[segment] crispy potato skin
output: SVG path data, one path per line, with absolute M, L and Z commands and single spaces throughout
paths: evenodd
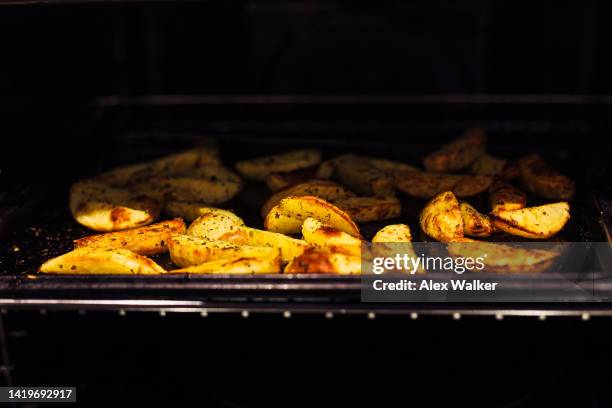
M 393 179 L 385 172 L 373 166 L 366 157 L 362 157 L 351 154 L 345 154 L 337 157 L 333 159 L 334 169 L 334 175 L 340 182 L 348 187 L 352 190 L 364 196 L 382 196 L 393 195 Z
M 91 180 L 83 180 L 73 184 L 70 190 L 70 210 L 75 220 L 82 225 L 90 229 L 101 232 L 117 231 L 149 224 L 159 216 L 160 208 L 159 202 L 147 196 L 133 194 L 127 190 L 111 187 L 99 182 Z
M 510 234 L 532 239 L 547 239 L 557 234 L 565 225 L 570 220 L 569 205 L 567 202 L 559 202 L 535 207 L 531 207 L 508 211 L 499 211 L 491 214 L 492 220 L 495 227 Z
M 474 259 L 481 257 L 484 264 L 484 270 L 489 272 L 518 274 L 521 273 L 534 273 L 541 272 L 547 269 L 552 265 L 559 254 L 557 252 L 538 249 L 529 249 L 500 244 L 478 241 L 466 238 L 457 242 L 449 243 L 447 247 L 449 254 L 454 257 L 461 257 Z M 475 272 L 479 269 L 471 269 Z M 483 257 L 484 253 L 488 256 Z
M 332 200 L 333 204 L 348 214 L 353 221 L 360 223 L 390 219 L 399 217 L 401 213 L 401 204 L 398 198 L 394 196 L 386 196 L 384 197 L 352 197 Z
M 65 254 L 47 261 L 40 267 L 39 271 L 43 273 L 62 274 L 161 274 L 166 271 L 150 259 L 146 257 L 125 249 L 90 247 L 82 247 Z
M 361 248 L 363 241 L 349 234 L 334 228 L 327 224 L 325 224 L 314 218 L 307 218 L 302 225 L 302 234 L 306 242 L 320 249 L 332 252 L 341 253 L 352 256 L 361 256 Z
M 243 161 L 236 163 L 236 170 L 244 177 L 251 180 L 260 181 L 264 181 L 268 175 L 272 173 L 292 171 L 316 165 L 321 162 L 321 151 L 314 149 L 306 149 L 302 150 L 295 150 L 275 155 L 267 156 Z
M 522 191 L 507 183 L 500 181 L 496 181 L 489 190 L 491 211 L 494 213 L 500 211 L 508 211 L 520 209 L 525 207 L 527 199 L 526 194 Z
M 187 230 L 187 235 L 199 237 L 208 240 L 214 241 L 222 239 L 222 237 L 231 235 L 242 231 L 238 228 L 245 225 L 244 224 L 243 220 L 239 217 L 231 212 L 219 209 L 214 209 L 217 210 L 202 215 L 191 223 Z
M 317 273 L 340 274 L 361 274 L 361 258 L 358 256 L 353 256 L 341 253 L 328 252 L 316 249 L 309 249 L 289 263 L 285 268 L 284 273 L 288 274 L 299 273 Z
M 269 258 L 237 257 L 230 259 L 222 259 L 203 263 L 198 265 L 190 266 L 185 268 L 173 270 L 169 272 L 176 274 L 180 273 L 191 274 L 235 274 L 239 275 L 279 273 L 281 268 L 280 257 Z
M 351 197 L 355 195 L 353 193 L 343 186 L 332 181 L 326 180 L 311 180 L 306 182 L 293 185 L 285 189 L 279 191 L 270 196 L 262 207 L 261 212 L 262 217 L 266 216 L 274 206 L 278 205 L 282 199 L 293 196 L 313 196 L 321 198 L 325 200 L 333 200 Z
M 191 236 L 179 234 L 174 234 L 169 239 L 168 244 L 170 255 L 173 262 L 180 267 L 187 267 L 221 259 L 243 258 L 272 259 L 280 258 L 280 252 L 279 248 L 237 245 L 224 241 L 209 241 L 199 238 Z
M 427 172 L 413 172 L 411 173 L 406 173 L 395 182 L 395 187 L 399 190 L 413 197 L 429 199 L 442 192 L 447 191 L 452 191 L 457 197 L 467 197 L 476 195 L 487 190 L 493 182 L 492 176 L 470 175 L 442 174 Z
M 425 157 L 424 164 L 425 169 L 429 171 L 441 173 L 446 173 L 458 171 L 467 167 L 485 152 L 487 139 L 484 131 L 480 128 L 475 128 L 466 130 L 463 136 L 443 146 L 438 150 Z
M 443 242 L 450 242 L 464 237 L 464 228 L 462 215 L 458 200 L 452 192 L 448 191 L 439 194 L 429 201 L 422 211 L 419 220 L 421 228 L 427 235 L 436 240 Z
M 75 248 L 85 247 L 114 248 L 121 248 L 126 249 L 141 255 L 152 255 L 162 253 L 168 250 L 167 244 L 171 235 L 177 233 L 181 234 L 185 232 L 186 228 L 182 219 L 178 218 L 173 220 L 158 223 L 147 226 L 116 232 L 102 234 L 85 237 L 74 241 Z
M 464 234 L 469 236 L 478 237 L 489 237 L 493 232 L 493 227 L 491 221 L 486 215 L 482 214 L 469 204 L 461 201 L 460 206 L 464 227 Z
M 284 199 L 275 207 L 270 212 L 266 217 L 264 224 L 265 228 L 273 232 L 292 233 L 299 233 L 301 229 L 295 227 L 300 223 L 291 221 L 291 218 L 302 221 L 310 217 L 317 219 L 339 230 L 354 236 L 361 237 L 358 227 L 344 211 L 322 199 L 312 196 L 300 196 L 296 197 L 288 197 Z
M 317 165 L 304 168 L 292 171 L 284 172 L 270 173 L 265 180 L 266 184 L 271 191 L 274 192 L 287 188 L 294 185 L 299 184 L 313 180 L 324 180 L 328 179 L 332 176 L 334 169 L 333 164 L 330 160 L 326 160 Z
M 520 171 L 520 176 L 523 186 L 529 191 L 543 197 L 555 200 L 571 200 L 575 192 L 575 183 L 568 177 L 560 173 L 553 169 L 545 162 L 543 158 L 536 154 L 532 154 L 518 159 L 518 164 Z

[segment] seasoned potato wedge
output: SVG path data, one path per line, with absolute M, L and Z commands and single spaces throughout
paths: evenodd
M 317 219 L 339 230 L 355 236 L 360 237 L 359 229 L 350 217 L 344 211 L 322 199 L 311 196 L 286 197 L 275 207 L 270 212 L 266 217 L 264 223 L 266 230 L 288 234 L 300 233 L 300 229 L 294 230 L 298 224 L 294 222 L 290 222 L 287 218 L 291 218 L 302 221 L 310 217 Z
M 246 227 L 239 227 L 240 232 L 244 235 L 236 234 L 232 236 L 227 234 L 222 238 L 231 242 L 237 243 L 245 245 L 271 247 L 280 249 L 281 253 L 282 262 L 285 263 L 289 262 L 311 246 L 306 241 L 294 238 L 278 233 Z
M 401 204 L 398 198 L 394 196 L 387 196 L 385 197 L 353 197 L 330 200 L 333 204 L 348 214 L 353 221 L 359 223 L 390 219 L 400 216 L 401 212 Z
M 557 200 L 571 200 L 575 192 L 575 183 L 568 177 L 560 173 L 553 169 L 545 162 L 543 158 L 536 154 L 532 154 L 518 159 L 518 164 L 520 171 L 520 176 L 522 183 L 527 190 L 533 193 L 546 198 Z
M 481 175 L 497 176 L 505 180 L 510 180 L 518 177 L 519 173 L 518 166 L 514 163 L 512 163 L 505 159 L 496 157 L 486 153 L 481 156 L 471 165 L 470 169 L 471 173 Z
M 220 240 L 224 237 L 234 236 L 236 234 L 245 235 L 237 228 L 245 225 L 242 219 L 233 213 L 226 210 L 211 208 L 211 211 L 200 216 L 191 223 L 187 230 L 187 235 L 194 236 L 213 241 Z
M 220 259 L 243 258 L 253 258 L 264 259 L 262 258 L 280 259 L 280 249 L 271 247 L 239 245 L 234 244 L 224 241 L 208 241 L 201 238 L 179 234 L 174 234 L 169 238 L 168 245 L 171 259 L 178 266 L 184 267 L 201 264 L 207 262 Z
M 342 274 L 361 274 L 361 257 L 349 255 L 342 253 L 337 253 L 319 250 L 320 249 L 309 249 L 289 263 L 284 269 L 284 273 L 319 273 Z
M 454 257 L 459 257 L 477 259 L 479 257 L 484 265 L 484 270 L 489 272 L 506 273 L 534 273 L 543 271 L 552 266 L 559 253 L 547 250 L 522 248 L 509 245 L 484 242 L 465 238 L 457 242 L 449 243 L 447 247 L 449 254 Z M 472 269 L 472 271 L 477 271 L 480 269 Z
M 547 239 L 557 234 L 565 225 L 570 220 L 569 205 L 566 201 L 533 207 L 529 207 L 510 211 L 501 210 L 491 214 L 492 219 L 495 227 L 510 234 L 532 239 Z
M 491 221 L 486 215 L 482 214 L 469 204 L 465 202 L 461 202 L 460 205 L 464 228 L 464 234 L 469 236 L 480 237 L 487 237 L 491 235 L 493 231 L 493 227 Z
M 47 261 L 40 267 L 39 271 L 43 273 L 62 274 L 160 274 L 165 273 L 165 270 L 150 259 L 146 257 L 135 253 L 126 249 L 91 247 L 81 247 L 65 254 Z
M 419 198 L 431 198 L 437 194 L 446 191 L 451 191 L 459 197 L 467 197 L 475 195 L 487 190 L 491 185 L 494 179 L 490 176 L 441 174 L 426 172 L 415 172 L 411 173 L 405 173 L 395 181 L 395 187 L 399 190 L 411 196 Z
M 209 206 L 205 203 L 189 201 L 167 201 L 164 206 L 164 212 L 171 216 L 183 218 L 186 221 L 191 222 L 203 215 L 213 213 L 220 213 L 231 217 L 235 217 L 236 221 L 243 224 L 242 220 L 231 211 Z
M 394 244 L 386 249 L 382 248 L 382 252 L 387 256 L 393 256 L 396 254 L 405 254 L 412 258 L 416 258 L 416 254 L 412 245 L 412 236 L 409 226 L 404 224 L 391 224 L 393 225 L 388 225 L 379 230 L 372 239 L 372 243 L 379 244 Z M 412 273 L 424 273 L 425 271 L 421 265 L 416 271 Z M 376 252 L 380 254 L 380 248 Z
M 367 158 L 358 156 L 351 154 L 346 154 L 333 159 L 334 169 L 335 167 L 334 175 L 341 183 L 347 186 L 352 190 L 364 196 L 378 196 L 393 195 L 393 179 L 384 171 L 380 170 L 372 165 Z
M 458 200 L 452 192 L 448 191 L 439 194 L 429 201 L 422 211 L 419 220 L 421 228 L 427 235 L 436 240 L 443 242 L 450 242 L 458 239 L 464 237 L 464 228 L 462 214 Z
M 353 256 L 361 256 L 361 250 L 362 240 L 345 232 L 339 230 L 314 218 L 305 218 L 302 228 L 302 233 L 305 241 L 318 248 L 332 252 L 341 253 Z
M 181 176 L 211 181 L 212 182 L 229 182 L 238 184 L 242 184 L 242 180 L 240 176 L 225 166 L 218 165 L 214 166 L 210 165 L 209 166 L 199 167 L 192 169 L 181 174 Z
M 286 172 L 304 168 L 316 165 L 321 162 L 321 151 L 314 149 L 306 149 L 302 150 L 294 150 L 284 153 L 247 160 L 236 163 L 236 170 L 244 177 L 251 180 L 260 181 L 264 181 L 269 174 L 279 172 Z
M 170 271 L 170 273 L 203 274 L 236 274 L 240 275 L 253 274 L 258 274 L 279 273 L 281 266 L 280 257 L 270 258 L 237 257 L 230 259 L 221 259 Z
M 425 157 L 424 162 L 424 166 L 426 170 L 435 172 L 446 173 L 458 171 L 467 167 L 485 152 L 487 139 L 484 131 L 480 128 L 475 128 L 466 130 L 463 136 L 443 146 L 438 150 Z
M 155 177 L 141 184 L 134 186 L 135 191 L 155 198 L 160 201 L 197 201 L 212 204 L 220 204 L 228 201 L 241 191 L 242 186 L 242 182 L 230 181 L 220 181 L 191 177 Z
M 215 148 L 196 148 L 167 156 L 153 161 L 126 166 L 116 168 L 100 175 L 99 180 L 107 184 L 115 186 L 125 186 L 140 183 L 152 177 L 163 176 L 174 176 L 187 171 L 199 165 L 216 163 L 219 164 L 218 153 Z
M 333 164 L 330 160 L 326 160 L 317 165 L 287 172 L 270 173 L 265 180 L 266 184 L 271 191 L 275 192 L 284 189 L 288 187 L 315 179 L 321 180 L 328 179 L 332 176 L 334 169 Z
M 422 170 L 414 166 L 401 162 L 386 159 L 376 158 L 369 158 L 368 160 L 371 165 L 378 169 L 386 172 L 390 175 L 394 177 L 398 174 L 402 174 L 418 172 L 422 172 Z
M 527 199 L 526 194 L 522 191 L 507 183 L 500 181 L 496 181 L 491 187 L 489 191 L 490 197 L 490 204 L 492 212 L 517 210 L 525 207 Z
M 344 198 L 353 197 L 355 193 L 353 193 L 343 186 L 337 183 L 327 180 L 311 180 L 303 183 L 296 184 L 273 194 L 263 205 L 261 210 L 261 214 L 264 218 L 268 214 L 273 207 L 279 204 L 282 199 L 292 196 L 315 196 L 330 201 Z
M 178 218 L 173 220 L 158 223 L 146 226 L 117 232 L 113 232 L 85 237 L 74 241 L 75 248 L 86 247 L 111 248 L 119 248 L 126 249 L 141 255 L 152 255 L 168 251 L 167 243 L 172 234 L 180 234 L 184 233 L 186 228 L 182 219 Z
M 103 232 L 116 231 L 146 225 L 154 221 L 159 216 L 160 205 L 157 201 L 147 196 L 135 195 L 127 190 L 111 187 L 99 182 L 90 180 L 84 180 L 73 184 L 70 190 L 70 209 L 73 216 L 78 223 L 93 230 Z

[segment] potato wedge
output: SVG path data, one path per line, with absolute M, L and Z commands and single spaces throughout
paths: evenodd
M 505 159 L 496 157 L 485 153 L 478 158 L 470 167 L 470 172 L 474 174 L 480 175 L 497 176 L 504 180 L 510 180 L 518 177 L 519 173 L 518 166 L 514 163 L 512 163 Z
M 220 204 L 228 201 L 240 192 L 242 188 L 242 182 L 230 181 L 220 181 L 191 177 L 154 177 L 143 183 L 133 187 L 134 191 L 153 197 L 160 201 L 197 201 L 209 204 Z
M 489 217 L 479 212 L 471 205 L 465 202 L 461 202 L 460 206 L 464 227 L 464 234 L 469 236 L 478 237 L 489 237 L 493 232 L 493 227 Z
M 238 245 L 223 241 L 209 241 L 201 238 L 180 234 L 173 234 L 168 241 L 168 246 L 171 258 L 174 263 L 180 267 L 184 267 L 201 264 L 207 262 L 221 259 L 242 258 L 255 258 L 260 259 L 269 258 L 273 259 L 280 258 L 280 249 L 271 247 Z
M 212 148 L 197 148 L 174 154 L 155 160 L 143 163 L 119 167 L 111 170 L 100 175 L 98 180 L 109 185 L 122 187 L 143 182 L 152 177 L 165 176 L 174 176 L 182 173 L 204 163 L 211 164 L 218 161 L 218 152 Z
M 174 274 L 178 273 L 193 274 L 235 274 L 239 275 L 258 274 L 264 274 L 279 273 L 281 266 L 279 257 L 273 258 L 236 257 L 231 259 L 221 259 L 170 271 L 168 272 Z
M 490 206 L 492 212 L 517 210 L 525 207 L 527 200 L 526 194 L 522 191 L 507 183 L 500 181 L 498 181 L 493 184 L 489 190 L 490 198 Z
M 484 266 L 484 270 L 489 272 L 506 273 L 535 273 L 543 271 L 549 268 L 553 264 L 559 253 L 547 250 L 522 248 L 509 245 L 484 242 L 465 238 L 458 242 L 449 243 L 447 247 L 450 256 L 456 257 L 471 258 L 475 260 L 479 257 Z M 480 271 L 476 267 L 471 271 Z
M 289 197 L 282 199 L 278 205 L 271 210 L 264 220 L 264 226 L 267 230 L 287 234 L 293 234 L 301 232 L 299 228 L 296 230 L 297 223 L 288 221 L 292 218 L 303 222 L 307 218 L 311 217 L 319 220 L 339 230 L 360 238 L 360 233 L 358 228 L 349 215 L 335 206 L 322 199 L 311 196 L 299 196 L 297 197 Z
M 294 238 L 278 233 L 246 227 L 239 227 L 240 234 L 227 234 L 221 237 L 221 239 L 240 244 L 245 245 L 279 248 L 281 252 L 282 263 L 288 263 L 311 246 L 306 241 Z
M 379 230 L 372 239 L 372 243 L 377 244 L 394 244 L 386 248 L 382 248 L 382 251 L 385 256 L 393 256 L 397 254 L 405 254 L 413 258 L 417 257 L 411 242 L 412 242 L 412 236 L 409 226 L 405 224 L 391 224 L 393 225 L 388 225 Z M 425 271 L 421 265 L 419 266 L 415 273 L 424 273 Z M 380 255 L 381 249 L 377 247 L 376 253 Z
M 304 168 L 316 165 L 321 162 L 321 151 L 314 149 L 305 149 L 301 150 L 294 150 L 284 153 L 247 160 L 236 163 L 236 170 L 244 177 L 251 180 L 260 181 L 264 181 L 269 174 L 279 172 L 286 172 Z
M 507 211 L 501 210 L 491 214 L 492 221 L 495 227 L 510 234 L 532 239 L 547 239 L 557 234 L 565 225 L 570 219 L 569 205 L 566 201 L 533 207 L 528 207 L 516 210 Z
M 361 258 L 358 256 L 353 256 L 342 253 L 336 253 L 314 249 L 309 249 L 289 263 L 284 269 L 284 273 L 288 274 L 297 273 L 313 273 L 346 274 L 361 274 Z
M 292 196 L 315 196 L 329 201 L 344 198 L 353 197 L 355 193 L 353 193 L 343 186 L 337 183 L 327 180 L 311 180 L 306 182 L 294 185 L 279 191 L 270 196 L 262 207 L 261 212 L 262 217 L 266 216 L 274 206 L 278 205 L 282 199 Z
M 487 190 L 491 185 L 494 179 L 490 176 L 442 174 L 427 172 L 414 172 L 410 173 L 405 173 L 395 181 L 395 187 L 399 190 L 411 196 L 419 198 L 431 198 L 437 194 L 446 191 L 452 191 L 457 197 L 467 197 L 475 195 Z
M 187 235 L 198 237 L 212 241 L 220 240 L 224 237 L 227 238 L 236 235 L 241 236 L 246 234 L 240 231 L 238 227 L 244 226 L 243 220 L 233 213 L 226 210 L 211 208 L 211 211 L 200 216 L 191 223 L 187 230 Z
M 354 256 L 361 256 L 361 246 L 363 242 L 361 239 L 337 229 L 314 218 L 309 217 L 304 220 L 302 227 L 302 233 L 305 241 L 317 248 L 333 252 Z
M 70 210 L 75 220 L 82 225 L 95 231 L 104 232 L 116 231 L 146 225 L 152 222 L 159 216 L 160 206 L 159 202 L 147 196 L 135 195 L 127 190 L 111 187 L 99 182 L 90 180 L 84 180 L 74 183 L 70 190 Z
M 545 162 L 543 158 L 536 154 L 532 154 L 518 159 L 518 164 L 520 171 L 520 176 L 523 186 L 529 191 L 543 197 L 556 200 L 571 200 L 575 192 L 575 184 L 573 180 L 553 169 Z
M 402 175 L 407 173 L 422 172 L 422 170 L 414 166 L 401 162 L 394 161 L 386 159 L 376 158 L 369 158 L 368 160 L 371 165 L 380 170 L 385 172 L 389 175 L 395 178 Z
M 485 153 L 487 138 L 482 128 L 475 128 L 466 130 L 464 135 L 447 144 L 443 145 L 440 149 L 426 156 L 424 160 L 424 166 L 426 170 L 434 172 L 447 173 L 458 171 L 467 167 L 475 161 L 480 156 Z
M 182 219 L 178 218 L 173 220 L 158 223 L 146 226 L 117 232 L 113 232 L 85 237 L 74 241 L 75 248 L 86 247 L 111 248 L 117 248 L 126 249 L 141 255 L 152 255 L 162 253 L 168 250 L 168 241 L 172 234 L 181 234 L 185 232 L 186 228 Z
M 91 247 L 82 247 L 47 261 L 40 267 L 39 271 L 43 273 L 62 274 L 162 274 L 166 271 L 152 260 L 146 257 L 125 249 Z
M 353 221 L 360 223 L 383 220 L 399 217 L 401 213 L 401 204 L 398 198 L 394 196 L 386 196 L 384 197 L 352 197 L 340 199 L 336 199 L 330 200 L 333 204 L 348 214 Z
M 186 221 L 191 222 L 193 221 L 202 215 L 213 213 L 221 213 L 230 217 L 235 217 L 235 220 L 241 224 L 245 223 L 231 211 L 214 207 L 211 207 L 204 203 L 189 201 L 167 201 L 164 206 L 164 212 L 170 216 L 183 218 Z
M 393 180 L 387 173 L 371 165 L 367 158 L 351 154 L 346 154 L 333 159 L 334 169 L 335 167 L 334 175 L 341 183 L 347 186 L 352 190 L 364 196 L 378 196 L 393 195 Z
M 419 218 L 420 225 L 423 231 L 429 236 L 437 241 L 446 242 L 450 242 L 464 237 L 464 229 L 463 220 L 459 203 L 453 192 L 448 191 L 439 194 L 429 201 L 422 211 Z
M 470 197 L 478 194 L 488 190 L 492 184 L 494 180 L 492 176 L 476 175 L 464 175 L 452 188 L 453 193 L 458 197 Z
M 315 166 L 312 166 L 288 172 L 282 172 L 272 173 L 267 176 L 265 180 L 266 184 L 271 191 L 275 192 L 297 184 L 303 183 L 312 180 L 321 180 L 328 179 L 332 176 L 334 169 L 333 164 L 330 160 L 326 160 Z

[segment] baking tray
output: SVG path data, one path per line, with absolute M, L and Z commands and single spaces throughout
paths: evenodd
M 28 305 L 81 308 L 95 305 L 107 307 L 170 307 L 169 302 L 186 301 L 181 307 L 197 310 L 215 305 L 231 305 L 237 309 L 268 308 L 283 310 L 298 310 L 309 304 L 324 309 L 409 310 L 419 305 L 360 304 L 360 276 L 300 275 L 208 276 L 204 275 L 130 276 L 58 276 L 37 274 L 36 270 L 44 260 L 72 249 L 72 240 L 92 234 L 72 220 L 68 208 L 68 187 L 76 178 L 90 176 L 113 166 L 161 156 L 191 146 L 201 140 L 201 135 L 163 133 L 146 131 L 108 134 L 104 137 L 108 142 L 83 168 L 51 183 L 34 183 L 23 187 L 9 183 L 1 203 L 0 234 L 2 244 L 0 248 L 0 306 Z M 288 138 L 245 135 L 223 135 L 218 140 L 224 162 L 231 166 L 236 160 L 299 147 L 320 147 L 327 158 L 345 151 L 385 157 L 417 164 L 423 155 L 434 148 L 439 141 L 395 140 L 397 148 L 391 148 L 379 138 L 355 139 L 334 135 L 315 139 L 295 137 Z M 598 164 L 578 152 L 559 150 L 545 152 L 555 165 L 576 179 L 578 187 L 576 199 L 572 202 L 572 218 L 564 230 L 555 239 L 568 242 L 603 242 L 606 237 L 597 203 L 597 188 L 589 178 L 589 169 Z M 595 297 L 562 292 L 568 280 L 552 271 L 535 275 L 489 275 L 498 281 L 503 280 L 517 293 L 530 288 L 550 293 L 548 307 L 561 302 L 576 302 L 575 309 L 580 304 L 589 305 Z M 249 226 L 262 227 L 259 208 L 269 193 L 263 184 L 248 183 L 241 194 L 223 207 L 233 209 Z M 424 201 L 402 196 L 402 216 L 398 219 L 360 225 L 363 235 L 368 240 L 381 226 L 394 222 L 408 223 L 413 231 L 419 231 L 417 220 Z M 592 291 L 603 295 L 597 299 L 604 300 L 612 287 L 606 270 L 601 270 L 592 276 Z M 532 150 L 525 146 L 504 146 L 492 139 L 492 153 L 512 158 Z M 485 195 L 469 200 L 481 208 L 486 207 Z M 155 258 L 163 267 L 170 264 L 166 254 Z M 453 304 L 452 309 L 474 309 L 470 305 Z M 479 308 L 499 309 L 503 304 L 483 305 Z M 436 308 L 433 304 L 421 305 L 420 310 Z M 425 235 L 415 233 L 416 240 L 426 240 Z M 537 204 L 537 199 L 530 197 L 530 203 Z M 486 280 L 488 273 L 479 278 Z

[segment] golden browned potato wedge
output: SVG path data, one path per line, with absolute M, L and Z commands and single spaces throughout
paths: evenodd
M 172 220 L 127 230 L 96 235 L 85 237 L 74 241 L 75 248 L 86 247 L 111 248 L 117 248 L 126 249 L 141 255 L 152 255 L 168 251 L 167 244 L 172 234 L 181 234 L 185 232 L 185 225 L 182 219 L 178 218 Z
M 457 242 L 449 243 L 447 247 L 449 254 L 454 257 L 470 258 L 476 260 L 479 258 L 484 266 L 484 270 L 489 272 L 506 273 L 534 273 L 543 271 L 549 268 L 553 264 L 559 253 L 547 250 L 522 248 L 509 245 L 484 242 L 465 238 Z M 479 271 L 481 270 L 479 265 L 474 265 L 471 271 Z
M 40 267 L 39 271 L 43 273 L 64 274 L 161 274 L 166 271 L 150 259 L 146 257 L 125 249 L 90 247 L 82 247 L 60 256 L 47 261 Z
M 405 163 L 394 161 L 386 159 L 376 158 L 370 158 L 369 163 L 376 168 L 386 173 L 390 177 L 392 178 L 394 183 L 399 181 L 415 172 L 419 173 L 423 171 L 416 167 L 409 165 Z
M 504 159 L 495 157 L 486 153 L 481 156 L 471 165 L 470 169 L 471 173 L 481 175 L 497 176 L 504 180 L 510 180 L 519 177 L 519 169 L 517 164 Z
M 451 191 L 459 197 L 467 197 L 475 195 L 487 190 L 491 185 L 494 179 L 490 176 L 441 174 L 426 172 L 413 172 L 411 173 L 405 173 L 395 181 L 395 187 L 399 190 L 411 196 L 419 198 L 430 198 L 444 191 Z
M 443 242 L 450 242 L 464 237 L 464 228 L 462 214 L 458 200 L 452 192 L 448 191 L 439 194 L 429 201 L 422 211 L 419 220 L 421 228 L 427 235 L 436 240 Z
M 134 186 L 134 191 L 151 196 L 160 201 L 197 201 L 212 204 L 220 204 L 228 201 L 241 191 L 242 186 L 242 182 L 230 181 L 220 181 L 191 177 L 175 177 L 171 178 L 163 177 L 150 178 L 147 182 Z
M 302 222 L 307 218 L 311 217 L 319 220 L 339 230 L 354 236 L 360 237 L 360 233 L 358 228 L 349 215 L 337 207 L 322 199 L 311 196 L 300 196 L 296 197 L 288 197 L 281 200 L 280 203 L 269 212 L 264 221 L 264 226 L 267 230 L 287 234 L 295 234 L 300 232 L 301 223 L 291 221 L 291 219 L 297 220 Z
M 281 264 L 279 257 L 273 258 L 236 257 L 231 259 L 221 259 L 170 271 L 170 273 L 203 274 L 235 274 L 239 275 L 254 274 L 259 274 L 280 273 Z
M 575 183 L 568 177 L 560 173 L 553 169 L 545 162 L 543 158 L 536 154 L 532 154 L 518 159 L 521 180 L 525 188 L 529 191 L 540 196 L 551 199 L 560 200 L 571 200 L 575 192 Z
M 372 165 L 367 158 L 351 154 L 346 154 L 333 159 L 334 169 L 335 167 L 334 175 L 341 183 L 347 186 L 352 190 L 364 196 L 378 196 L 393 195 L 393 179 L 384 171 L 380 170 Z
M 448 173 L 458 171 L 467 167 L 471 164 L 480 156 L 485 153 L 487 139 L 484 131 L 480 128 L 475 128 L 466 130 L 463 136 L 443 146 L 438 150 L 428 155 L 424 160 L 424 166 L 426 170 L 435 172 Z
M 231 237 L 237 234 L 239 236 L 244 234 L 238 227 L 244 226 L 244 221 L 232 212 L 226 210 L 211 208 L 211 211 L 200 216 L 191 223 L 187 230 L 187 235 L 194 236 L 213 241 L 222 240 L 222 237 Z
M 284 189 L 291 186 L 312 180 L 322 180 L 329 179 L 332 175 L 334 170 L 333 163 L 329 160 L 327 160 L 322 162 L 318 165 L 287 172 L 272 173 L 267 176 L 265 182 L 269 189 L 274 192 Z
M 269 174 L 280 172 L 287 172 L 316 165 L 321 162 L 321 151 L 314 149 L 305 149 L 303 150 L 295 150 L 284 153 L 247 160 L 236 163 L 236 169 L 242 176 L 248 179 L 258 181 L 264 181 Z
M 191 169 L 198 165 L 211 164 L 215 163 L 219 164 L 218 153 L 215 148 L 198 148 L 181 152 L 158 159 L 153 161 L 126 166 L 116 168 L 100 175 L 99 180 L 104 183 L 115 186 L 125 186 L 140 183 L 152 177 L 156 177 L 161 176 L 165 177 L 178 175 Z
M 361 250 L 362 240 L 345 232 L 339 230 L 314 218 L 308 218 L 305 219 L 302 228 L 302 233 L 305 241 L 317 248 L 333 252 L 341 253 L 353 256 L 360 256 Z
M 70 188 L 70 210 L 76 221 L 82 225 L 93 230 L 103 232 L 116 231 L 146 225 L 154 221 L 159 216 L 160 205 L 157 201 L 147 196 L 135 195 L 127 190 L 111 187 L 96 181 L 84 180 L 76 183 Z
M 492 220 L 495 227 L 510 234 L 532 239 L 547 239 L 557 234 L 563 228 L 570 218 L 569 205 L 567 202 L 559 202 L 535 207 L 531 207 L 508 211 L 501 210 L 491 214 Z
M 388 225 L 379 230 L 372 239 L 372 243 L 377 244 L 394 244 L 385 248 L 380 249 L 376 247 L 377 254 L 381 254 L 387 256 L 393 256 L 397 254 L 405 254 L 412 258 L 417 258 L 416 254 L 412 245 L 412 236 L 409 226 L 405 224 L 391 224 L 393 225 Z M 421 265 L 420 265 L 414 273 L 424 273 L 425 271 Z
M 181 267 L 196 265 L 211 261 L 220 259 L 243 258 L 255 258 L 260 259 L 269 258 L 273 259 L 280 258 L 280 249 L 272 247 L 239 245 L 224 241 L 208 241 L 201 238 L 179 234 L 174 234 L 169 238 L 168 245 L 171 259 L 177 265 Z
M 387 196 L 385 197 L 353 197 L 330 200 L 333 204 L 348 214 L 353 221 L 360 223 L 389 219 L 398 217 L 401 213 L 401 204 L 398 198 L 394 196 Z
M 189 222 L 193 221 L 202 215 L 213 213 L 221 213 L 233 218 L 234 216 L 237 221 L 240 219 L 231 211 L 209 206 L 204 203 L 188 201 L 167 201 L 164 206 L 164 212 L 173 217 L 179 217 Z M 243 224 L 242 219 L 239 222 Z
M 270 196 L 261 208 L 261 214 L 264 218 L 268 214 L 273 207 L 279 204 L 282 199 L 292 196 L 315 196 L 329 201 L 344 198 L 353 197 L 355 193 L 353 193 L 343 186 L 337 183 L 327 180 L 311 180 L 306 182 L 294 185 L 279 191 Z
M 522 191 L 507 183 L 500 181 L 496 181 L 491 187 L 489 191 L 490 197 L 490 204 L 492 212 L 517 210 L 525 207 L 527 199 L 526 194 Z
M 469 204 L 461 201 L 460 206 L 464 227 L 464 234 L 469 236 L 480 237 L 489 237 L 493 232 L 493 227 L 489 217 L 479 212 Z
M 221 237 L 226 240 L 244 245 L 259 246 L 279 248 L 281 252 L 282 263 L 289 262 L 311 246 L 306 241 L 289 237 L 283 234 L 246 227 L 240 227 L 240 230 L 246 235 L 242 236 L 235 235 L 233 236 L 227 236 Z
M 315 249 L 309 249 L 289 263 L 285 268 L 284 273 L 319 273 L 342 274 L 361 274 L 361 257 L 349 255 L 342 253 L 337 253 Z

